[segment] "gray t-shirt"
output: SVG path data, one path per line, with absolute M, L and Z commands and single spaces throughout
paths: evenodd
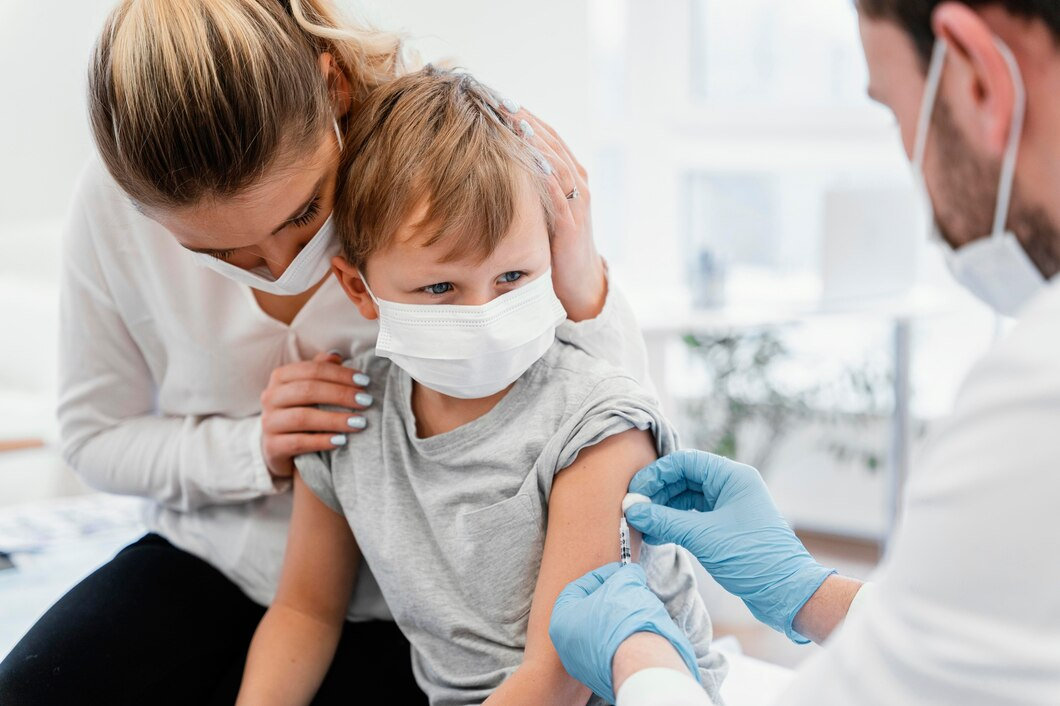
M 372 377 L 368 390 L 378 401 L 367 412 L 367 431 L 350 435 L 348 445 L 333 452 L 300 456 L 295 463 L 306 484 L 331 508 L 344 514 L 398 624 L 412 644 L 412 665 L 419 684 L 435 706 L 479 704 L 522 664 L 529 614 L 541 561 L 547 520 L 547 503 L 555 474 L 573 463 L 580 450 L 632 428 L 652 430 L 660 455 L 676 449 L 674 433 L 651 397 L 625 373 L 558 341 L 488 414 L 449 432 L 424 439 L 418 437 L 411 405 L 412 382 L 408 374 L 388 360 L 368 356 L 354 363 Z M 710 650 L 713 628 L 698 592 L 689 555 L 674 545 L 651 547 L 643 544 L 640 561 L 652 587 L 695 647 L 703 683 L 709 694 L 721 704 L 718 688 L 727 668 L 723 655 Z

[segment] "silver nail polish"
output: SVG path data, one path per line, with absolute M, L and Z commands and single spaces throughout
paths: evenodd
M 367 393 L 356 393 L 355 400 L 357 404 L 363 407 L 371 406 L 374 400 L 373 396 Z
M 349 426 L 354 429 L 362 430 L 366 428 L 367 424 L 367 420 L 363 417 L 356 416 L 354 417 L 349 417 L 347 421 Z
M 345 446 L 347 443 L 347 439 L 345 435 L 339 434 L 331 437 L 330 441 L 333 445 L 338 446 Z
M 522 109 L 519 103 L 509 98 L 503 98 L 501 102 L 506 111 L 513 114 L 518 112 Z
M 370 377 L 362 373 L 357 373 L 353 375 L 353 383 L 361 387 L 367 386 L 370 382 Z
M 534 137 L 535 133 L 532 127 L 529 122 L 522 118 L 519 122 L 520 130 L 524 137 L 528 139 Z

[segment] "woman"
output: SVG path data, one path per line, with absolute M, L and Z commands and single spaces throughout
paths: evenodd
M 328 223 L 346 120 L 372 88 L 402 72 L 401 43 L 393 36 L 342 23 L 327 0 L 124 0 L 106 24 L 90 70 L 91 118 L 100 159 L 87 166 L 77 193 L 64 248 L 60 418 L 64 456 L 88 483 L 104 491 L 144 496 L 149 534 L 121 552 L 54 605 L 0 666 L 0 691 L 6 703 L 232 703 L 236 694 L 250 637 L 275 590 L 290 511 L 291 459 L 297 454 L 335 448 L 366 424 L 356 411 L 371 405 L 364 376 L 339 364 L 374 341 L 374 325 L 359 318 L 328 271 L 336 247 Z M 571 319 L 558 333 L 568 341 L 643 373 L 643 354 L 632 318 L 620 297 L 608 289 L 604 267 L 592 241 L 585 173 L 552 130 L 529 114 L 520 112 L 524 132 L 554 169 L 551 190 L 559 215 L 553 250 L 555 288 Z M 316 703 L 334 703 L 384 675 L 396 703 L 424 701 L 409 672 L 409 645 L 396 629 L 369 571 L 364 570 L 353 602 L 360 621 L 346 623 L 340 647 Z M 350 409 L 348 413 L 321 411 L 316 404 Z

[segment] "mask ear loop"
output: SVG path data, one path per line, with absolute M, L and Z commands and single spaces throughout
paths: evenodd
M 1026 109 L 1026 93 L 1018 63 L 1008 46 L 1000 38 L 995 38 L 995 43 L 1011 74 L 1015 96 L 1011 125 L 1005 154 L 1002 162 L 999 186 L 992 237 L 1004 237 L 1014 183 L 1016 165 Z
M 917 123 L 912 162 L 914 177 L 921 192 L 927 217 L 927 229 L 931 238 L 942 242 L 935 219 L 933 206 L 927 186 L 924 165 L 927 144 L 932 119 L 943 72 L 948 46 L 944 40 L 936 39 L 925 82 L 925 87 Z
M 337 119 L 333 115 L 333 127 L 337 140 L 340 153 L 344 150 L 344 142 L 342 134 Z
M 937 38 L 933 51 L 928 73 L 926 78 L 925 89 L 918 121 L 913 156 L 913 164 L 922 175 L 929 131 L 943 71 L 948 47 L 945 41 Z
M 376 297 L 369 286 L 366 278 L 362 270 L 358 268 L 358 273 L 364 286 L 366 291 L 379 310 L 381 308 L 380 301 Z

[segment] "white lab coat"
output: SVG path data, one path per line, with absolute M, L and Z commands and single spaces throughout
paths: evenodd
M 1060 281 L 1056 281 L 1028 305 L 1015 329 L 971 372 L 959 395 L 952 417 L 931 437 L 909 478 L 903 519 L 876 577 L 874 589 L 823 650 L 801 669 L 784 703 L 793 705 L 874 704 L 1060 705 Z
M 1057 706 L 1060 702 L 1060 281 L 1056 281 L 1024 310 L 1017 327 L 971 372 L 959 395 L 953 415 L 930 438 L 911 473 L 907 487 L 904 516 L 870 592 L 820 653 L 800 669 L 781 702 L 786 706 L 884 706 L 929 704 Z M 671 696 L 683 687 L 671 679 L 652 684 L 653 676 L 645 673 L 639 683 L 627 682 L 639 692 L 619 693 L 619 706 L 689 706 L 710 703 L 701 698 Z

